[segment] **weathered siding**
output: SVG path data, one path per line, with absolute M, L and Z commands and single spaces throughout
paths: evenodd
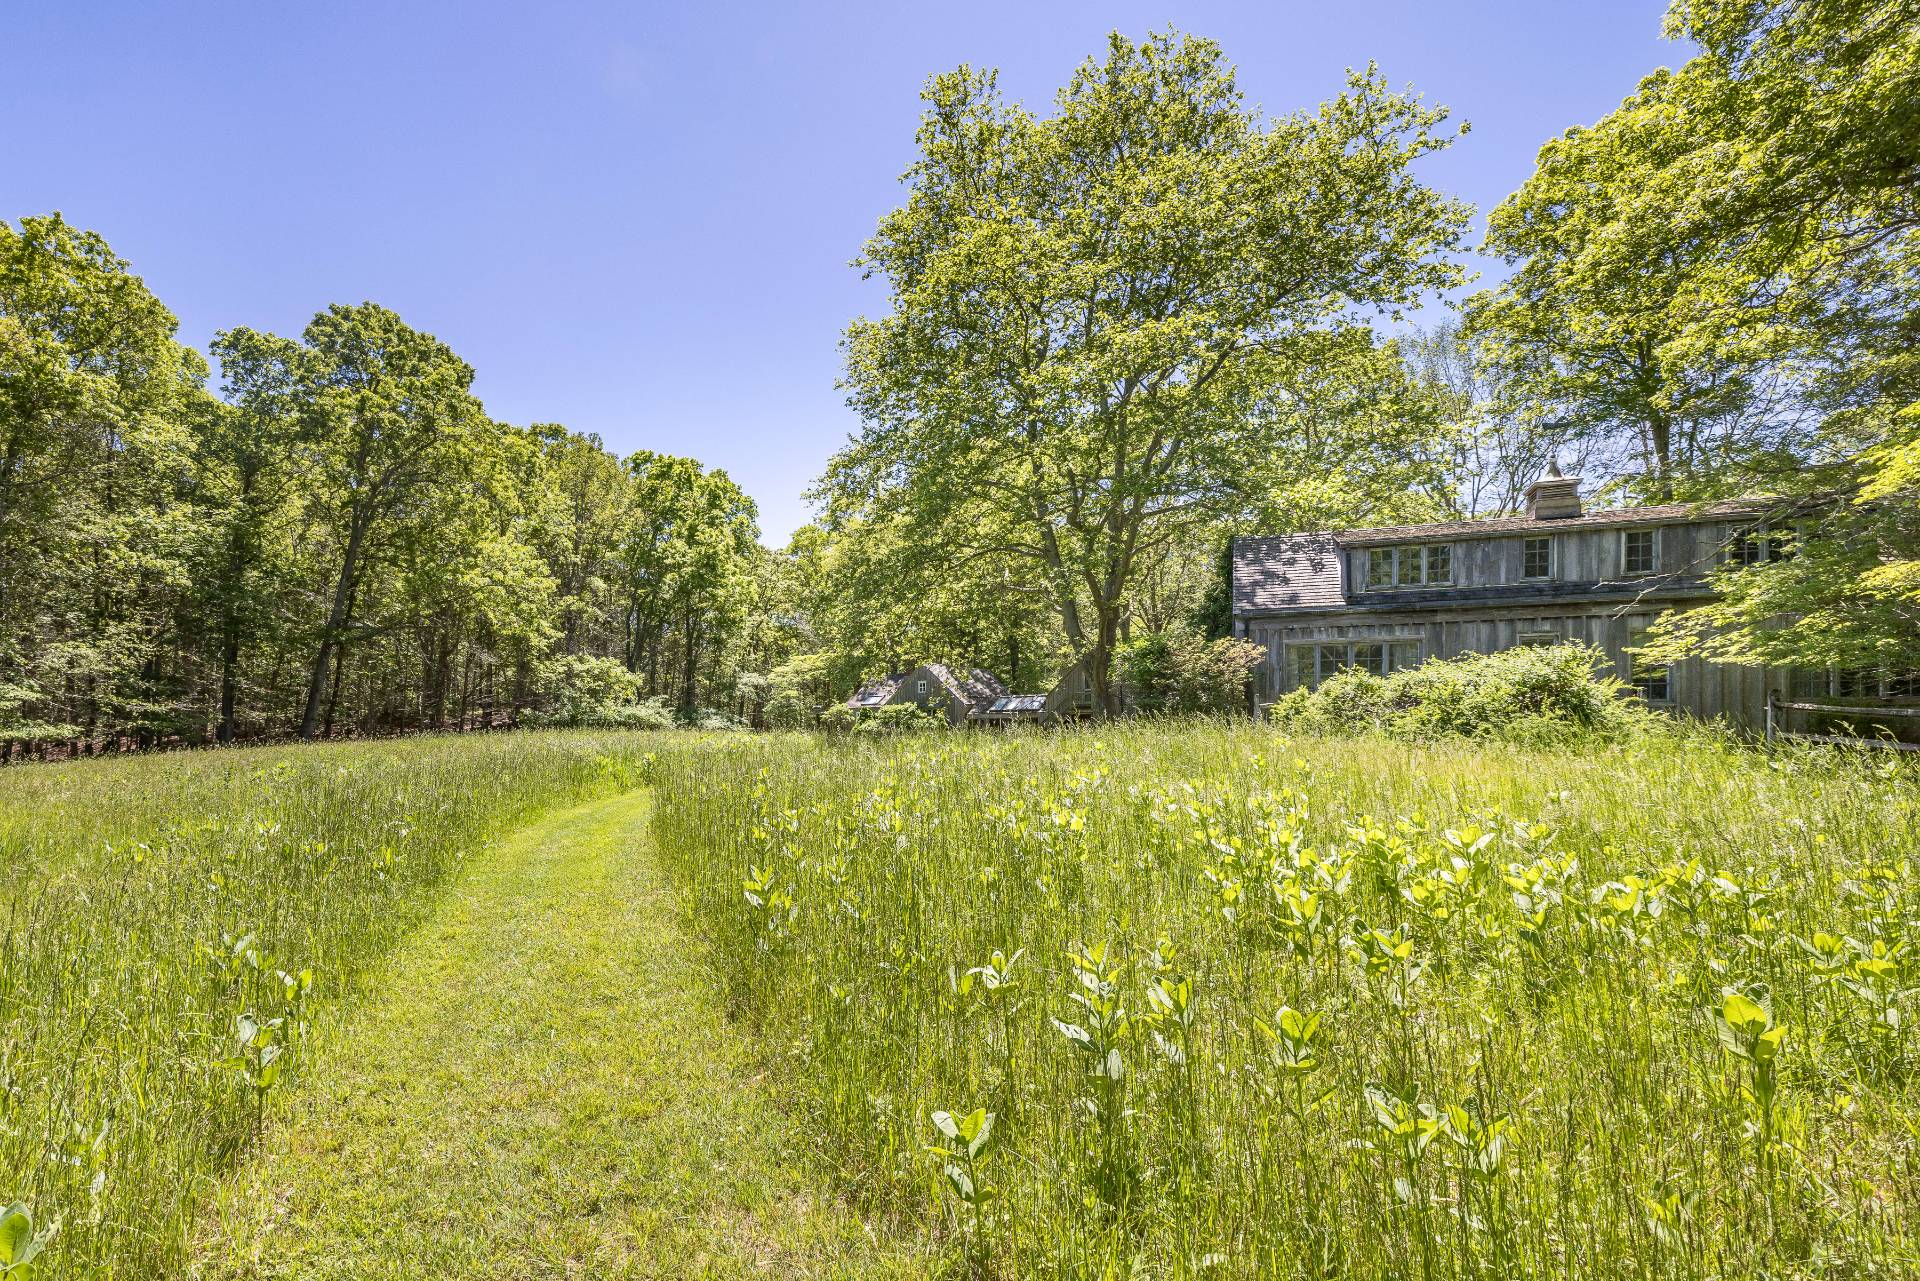
M 955 697 L 944 683 L 926 667 L 922 666 L 907 673 L 900 681 L 897 689 L 887 701 L 887 705 L 912 703 L 923 709 L 946 717 L 951 725 L 963 724 L 972 709 L 963 699 Z M 920 691 L 923 683 L 926 690 Z
M 1242 623 L 1244 636 L 1267 650 L 1256 675 L 1256 693 L 1265 702 L 1288 690 L 1288 645 L 1350 642 L 1373 643 L 1419 640 L 1422 659 L 1459 657 L 1468 653 L 1494 653 L 1520 644 L 1523 634 L 1552 634 L 1556 642 L 1593 645 L 1605 653 L 1615 674 L 1626 680 L 1631 672 L 1626 648 L 1637 625 L 1653 622 L 1663 607 L 1628 605 L 1602 609 L 1589 606 L 1488 607 L 1472 612 L 1408 611 L 1385 614 L 1360 607 L 1335 614 L 1250 619 Z M 1669 674 L 1670 707 L 1704 718 L 1722 717 L 1753 729 L 1762 725 L 1768 689 L 1786 693 L 1787 675 L 1783 669 L 1738 668 L 1691 659 L 1673 665 Z
M 1556 530 L 1546 521 L 1535 531 L 1503 537 L 1414 540 L 1393 546 L 1418 546 L 1444 543 L 1452 549 L 1452 589 L 1531 585 L 1541 582 L 1575 584 L 1630 582 L 1623 570 L 1624 539 L 1627 532 L 1655 529 L 1659 542 L 1658 573 L 1647 577 L 1700 577 L 1715 567 L 1722 550 L 1741 526 L 1733 522 L 1715 521 L 1700 523 Z M 1450 588 L 1372 587 L 1369 583 L 1369 558 L 1373 545 L 1345 548 L 1347 591 L 1356 604 L 1366 599 L 1389 599 L 1411 593 L 1443 593 Z M 1546 537 L 1553 540 L 1553 571 L 1546 580 L 1524 577 L 1524 547 L 1527 537 Z

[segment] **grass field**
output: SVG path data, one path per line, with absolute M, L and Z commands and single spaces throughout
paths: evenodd
M 63 1277 L 176 1276 L 193 1222 L 217 1175 L 242 1153 L 276 1091 L 300 1077 L 305 1024 L 358 995 L 379 957 L 420 919 L 426 905 L 466 859 L 496 836 L 547 808 L 633 786 L 647 744 L 631 736 L 532 735 L 428 739 L 373 745 L 139 757 L 0 771 L 0 859 L 8 891 L 0 931 L 0 1209 L 17 1200 L 31 1208 L 37 1233 L 58 1219 L 59 1233 L 40 1257 L 46 1274 Z
M 691 886 L 739 1010 L 781 1065 L 795 1114 L 868 1204 L 944 1221 L 948 1250 L 983 1275 L 1105 1277 L 1910 1276 L 1920 1267 L 1920 1102 L 1913 1035 L 1920 790 L 1887 761 L 1762 755 L 1703 737 L 1567 751 L 1281 739 L 1254 727 L 1129 728 L 1006 740 L 934 738 L 867 748 L 768 740 L 662 759 L 660 840 L 674 872 Z
M 835 740 L 796 737 L 534 734 L 88 762 L 0 771 L 0 839 L 10 898 L 0 942 L 0 1198 L 59 1228 L 37 1261 L 48 1277 L 332 1276 L 1897 1277 L 1920 1270 L 1920 1089 L 1915 1070 L 1920 778 L 1900 762 L 1814 753 L 1770 756 L 1697 735 L 1564 750 L 1282 737 L 1254 726 L 1131 726 L 1082 733 Z
M 918 1276 L 910 1255 L 880 1248 L 799 1157 L 738 1032 L 727 1027 L 715 983 L 688 961 L 697 946 L 682 930 L 671 891 L 649 853 L 649 794 L 639 790 L 550 814 L 482 855 L 385 967 L 389 980 L 359 1008 L 326 1029 L 307 1064 L 312 1086 L 298 1092 L 255 1158 L 221 1188 L 195 1245 L 201 1275 L 243 1281 L 265 1278 L 877 1278 Z

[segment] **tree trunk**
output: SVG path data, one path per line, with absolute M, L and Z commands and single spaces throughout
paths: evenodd
M 222 745 L 232 744 L 235 734 L 235 716 L 237 689 L 237 665 L 240 647 L 237 633 L 230 627 L 222 651 L 220 706 L 219 720 L 216 732 L 216 741 Z
M 695 619 L 693 613 L 689 611 L 684 622 L 685 639 L 682 687 L 680 691 L 680 703 L 684 718 L 691 720 L 697 705 L 696 692 L 697 672 L 696 668 L 697 652 Z
M 333 736 L 336 712 L 347 653 L 347 644 L 343 641 L 335 647 L 330 692 L 326 700 L 323 723 L 320 737 L 330 740 Z
M 1119 620 L 1118 611 L 1109 607 L 1098 607 L 1097 640 L 1089 655 L 1089 677 L 1093 687 L 1094 699 L 1098 713 L 1103 719 L 1117 717 L 1123 712 L 1121 693 L 1112 680 L 1112 658 L 1116 647 Z
M 1660 503 L 1672 502 L 1673 490 L 1671 468 L 1672 430 L 1673 426 L 1671 418 L 1664 413 L 1656 412 L 1650 415 L 1648 424 L 1653 454 L 1655 488 L 1654 495 Z
M 322 701 L 326 693 L 329 666 L 340 636 L 350 618 L 355 579 L 364 533 L 361 522 L 356 519 L 353 523 L 329 613 L 311 669 L 306 701 L 300 729 L 301 738 L 311 740 L 317 736 L 321 727 Z M 333 663 L 335 692 L 337 698 L 338 664 Z M 327 710 L 330 731 L 331 708 L 330 704 Z

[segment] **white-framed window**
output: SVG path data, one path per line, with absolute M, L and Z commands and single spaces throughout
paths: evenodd
M 916 680 L 916 695 L 924 697 L 928 692 L 928 681 L 924 679 Z
M 1523 557 L 1522 578 L 1529 580 L 1552 579 L 1554 570 L 1553 559 L 1553 540 L 1551 536 L 1536 536 L 1523 539 Z
M 1367 580 L 1369 588 L 1383 588 L 1426 585 L 1451 585 L 1454 581 L 1451 562 L 1451 543 L 1379 547 L 1369 548 Z
M 1659 529 L 1649 529 L 1624 531 L 1622 535 L 1622 567 L 1625 576 L 1644 576 L 1659 572 Z
M 1388 640 L 1378 641 L 1334 641 L 1298 643 L 1286 645 L 1288 689 L 1315 688 L 1323 681 L 1343 670 L 1358 668 L 1378 677 L 1419 665 L 1421 658 L 1421 643 L 1416 640 Z
M 1653 663 L 1638 654 L 1628 653 L 1627 657 L 1628 681 L 1648 703 L 1664 704 L 1672 702 L 1671 670 L 1665 665 Z M 1627 648 L 1631 650 L 1643 643 L 1645 633 L 1653 623 L 1651 619 L 1642 618 L 1629 621 Z

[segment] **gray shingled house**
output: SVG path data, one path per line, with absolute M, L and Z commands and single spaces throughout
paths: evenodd
M 962 675 L 941 664 L 929 663 L 862 685 L 847 701 L 847 706 L 859 710 L 872 710 L 884 706 L 910 703 L 945 716 L 954 725 L 964 724 L 975 709 L 988 706 L 1008 693 L 997 677 L 977 667 Z
M 1754 727 L 1763 723 L 1769 690 L 1788 693 L 1789 672 L 1685 660 L 1668 668 L 1639 663 L 1625 652 L 1661 613 L 1712 598 L 1704 576 L 1730 559 L 1745 563 L 1782 554 L 1782 544 L 1770 536 L 1768 504 L 1744 501 L 1583 512 L 1577 478 L 1561 477 L 1556 468 L 1527 491 L 1526 515 L 1518 517 L 1235 539 L 1232 560 L 1234 633 L 1267 649 L 1255 676 L 1257 701 L 1264 703 L 1293 688 L 1312 687 L 1342 668 L 1357 667 L 1382 675 L 1426 661 L 1521 646 L 1582 642 L 1596 646 L 1650 704 Z

